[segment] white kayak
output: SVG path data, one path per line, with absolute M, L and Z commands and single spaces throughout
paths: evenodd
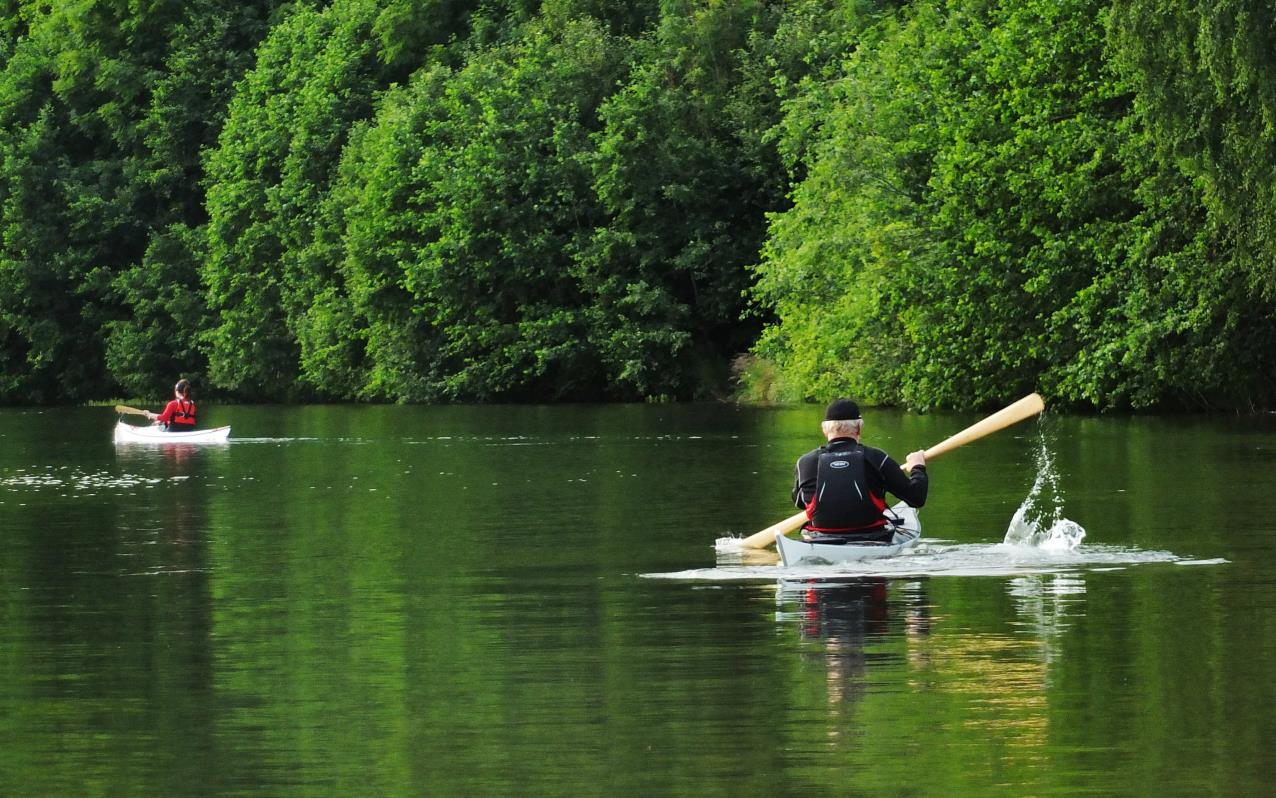
M 174 443 L 224 443 L 229 441 L 230 426 L 187 432 L 169 432 L 159 425 L 143 426 L 133 425 L 118 421 L 113 435 L 115 444 L 126 443 L 169 444 Z
M 840 562 L 886 557 L 895 555 L 916 544 L 920 538 L 921 528 L 917 510 L 901 502 L 892 508 L 892 513 L 896 516 L 894 536 L 890 542 L 852 542 L 840 543 L 810 542 L 789 538 L 780 533 L 776 533 L 776 544 L 784 566 L 793 566 L 800 563 L 813 564 L 830 564 Z

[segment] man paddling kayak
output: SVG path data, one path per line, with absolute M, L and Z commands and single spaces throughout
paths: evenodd
M 833 537 L 858 541 L 890 541 L 893 534 L 886 513 L 885 495 L 888 491 L 913 507 L 923 507 L 928 489 L 924 450 L 910 453 L 907 458 L 908 474 L 883 451 L 860 443 L 863 421 L 858 405 L 850 399 L 837 399 L 827 407 L 822 429 L 829 443 L 802 456 L 795 465 L 794 506 L 805 509 L 808 521 L 802 526 L 803 538 Z
M 185 379 L 180 379 L 174 387 L 175 398 L 168 403 L 163 411 L 158 414 L 147 412 L 146 416 L 152 420 L 164 426 L 168 432 L 190 432 L 195 430 L 196 422 L 196 405 L 190 398 L 190 382 Z

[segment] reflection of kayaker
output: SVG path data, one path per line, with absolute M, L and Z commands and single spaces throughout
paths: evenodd
M 796 584 L 802 636 L 809 639 L 829 639 L 860 646 L 868 635 L 884 636 L 888 630 L 887 583 L 885 579 L 877 578 L 834 584 L 812 580 Z
M 148 412 L 147 417 L 161 425 L 169 432 L 194 432 L 196 425 L 196 406 L 191 398 L 190 383 L 185 379 L 179 379 L 174 388 L 175 398 L 169 402 L 161 413 L 157 414 Z
M 882 664 L 895 652 L 902 656 L 910 656 L 911 645 L 906 644 L 902 651 L 893 641 L 910 641 L 929 634 L 928 603 L 920 583 L 915 583 L 907 590 L 897 590 L 891 601 L 889 582 L 881 577 L 845 581 L 811 580 L 780 580 L 777 604 L 787 612 L 777 613 L 777 618 L 794 621 L 802 640 L 821 644 L 818 649 L 804 648 L 804 658 L 821 662 L 826 672 L 829 703 L 840 716 L 845 708 L 862 698 L 872 681 L 888 678 L 871 672 L 874 664 Z M 830 734 L 836 736 L 841 729 L 836 725 L 830 727 Z

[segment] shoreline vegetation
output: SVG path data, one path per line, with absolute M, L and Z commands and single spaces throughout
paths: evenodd
M 543 0 L 172 0 L 143 4 L 0 1 L 0 405 L 111 404 L 104 397 L 153 395 L 185 376 L 209 402 L 431 403 L 730 400 L 777 405 L 853 394 L 865 404 L 916 409 L 986 409 L 1038 389 L 1055 409 L 1253 411 L 1276 408 L 1276 132 L 1276 26 L 1252 8 L 1171 0 L 1033 0 L 1005 5 L 963 0 L 736 0 Z

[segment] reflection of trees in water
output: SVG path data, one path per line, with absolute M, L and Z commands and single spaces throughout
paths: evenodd
M 130 603 L 144 620 L 131 624 L 135 647 L 151 652 L 139 677 L 144 679 L 153 702 L 150 721 L 163 730 L 161 745 L 153 752 L 157 760 L 164 760 L 175 788 L 180 781 L 199 771 L 200 763 L 214 747 L 213 695 L 215 675 L 207 479 L 211 458 L 224 457 L 224 452 L 203 451 L 196 444 L 167 444 L 153 447 L 128 447 L 117 451 L 117 462 L 134 472 L 160 478 L 160 482 L 136 497 L 128 497 L 119 520 L 119 535 L 138 556 L 130 557 L 125 578 L 132 586 Z
M 217 754 L 212 609 L 205 473 L 210 461 L 187 447 L 118 447 L 98 458 L 88 449 L 81 460 L 58 470 L 58 483 L 31 488 L 33 513 L 6 543 L 12 553 L 23 555 L 20 590 L 11 596 L 1 659 L 12 703 L 10 728 L 22 730 L 7 741 L 8 772 L 0 778 L 0 793 L 40 795 L 78 794 L 90 783 L 97 791 L 125 795 L 180 795 L 224 792 L 209 782 L 209 763 Z
M 199 482 L 191 483 L 192 470 L 201 464 L 197 462 L 198 446 L 194 444 L 171 444 L 162 447 L 166 469 L 171 476 L 183 477 L 183 483 L 170 489 L 172 501 L 170 514 L 164 525 L 165 541 L 174 545 L 169 552 L 176 559 L 203 570 L 206 564 L 205 515 L 204 502 L 195 500 Z
M 997 755 L 1004 760 L 1035 759 L 1048 742 L 1049 722 L 1048 699 L 1046 691 L 1047 668 L 1037 657 L 1036 642 L 1011 636 L 982 633 L 937 633 L 931 639 L 928 652 L 929 666 L 927 674 L 916 674 L 907 687 L 915 691 L 937 691 L 956 709 L 961 729 L 978 734 L 1001 752 Z
M 976 733 L 1004 763 L 1035 757 L 1048 742 L 1048 676 L 1059 636 L 1066 628 L 1070 607 L 1085 590 L 1081 580 L 1063 575 L 1041 575 L 1010 580 L 1008 589 L 1023 620 L 1006 634 L 946 626 L 944 614 L 935 614 L 924 580 L 904 582 L 876 578 L 841 582 L 782 580 L 779 591 L 777 619 L 796 631 L 803 642 L 803 660 L 821 667 L 829 712 L 824 737 L 861 747 L 882 712 L 895 719 L 923 714 L 928 719 L 917 723 L 949 724 L 949 733 Z M 859 708 L 870 695 L 875 708 L 870 716 Z M 907 703 L 895 704 L 899 695 Z M 914 721 L 903 721 L 911 729 Z
M 1028 624 L 1033 636 L 1040 644 L 1042 664 L 1051 666 L 1058 655 L 1058 642 L 1062 634 L 1069 627 L 1069 617 L 1080 614 L 1087 586 L 1083 577 L 1070 574 L 1037 574 L 1018 577 L 1010 580 L 1007 586 L 1007 591 L 1014 601 L 1017 612 Z
M 1058 656 L 1059 642 L 1085 592 L 1085 579 L 1071 574 L 1038 574 L 1012 578 L 1006 584 L 1006 592 L 1011 596 L 1019 619 L 1010 621 L 1011 630 L 1004 634 L 938 627 L 918 652 L 925 657 L 927 668 L 915 670 L 908 687 L 913 690 L 938 690 L 959 707 L 961 728 L 982 735 L 998 752 L 999 757 L 1007 767 L 1011 760 L 1033 761 L 1049 743 L 1049 691 L 1052 666 Z

